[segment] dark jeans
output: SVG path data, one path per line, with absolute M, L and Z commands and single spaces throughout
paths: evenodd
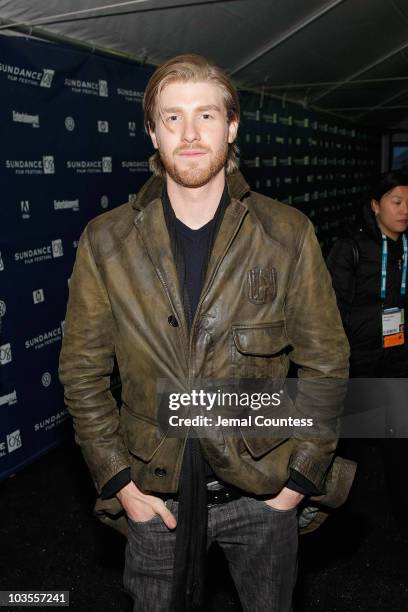
M 215 540 L 224 551 L 244 612 L 287 612 L 291 610 L 292 594 L 296 581 L 298 537 L 297 509 L 286 511 L 275 510 L 262 501 L 247 497 L 243 497 L 232 502 L 211 506 L 209 510 L 207 549 Z M 168 612 L 171 592 L 176 530 L 169 530 L 158 516 L 146 522 L 135 522 L 129 519 L 129 528 L 124 577 L 124 585 L 134 600 L 134 612 Z M 165 504 L 177 518 L 178 502 L 170 500 Z

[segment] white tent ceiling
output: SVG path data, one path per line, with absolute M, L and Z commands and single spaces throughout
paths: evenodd
M 18 24 L 21 30 L 38 35 L 38 29 L 127 54 L 154 65 L 181 52 L 193 52 L 206 55 L 225 68 L 239 85 L 297 99 L 306 104 L 343 115 L 360 123 L 386 128 L 408 125 L 408 0 L 106 0 L 0 0 L 0 33 L 10 33 L 12 25 Z

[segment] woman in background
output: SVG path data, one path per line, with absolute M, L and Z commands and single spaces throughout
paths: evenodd
M 351 346 L 350 369 L 350 378 L 408 378 L 408 334 L 404 326 L 408 312 L 408 305 L 406 285 L 408 252 L 406 231 L 408 227 L 408 173 L 405 169 L 383 174 L 372 193 L 371 202 L 364 207 L 362 227 L 348 238 L 337 241 L 332 249 L 327 261 L 343 322 Z M 404 416 L 401 412 L 401 406 L 408 404 L 408 397 L 391 400 L 397 389 L 401 392 L 401 380 L 381 385 L 373 383 L 370 387 L 371 393 L 365 397 L 365 409 L 372 409 L 386 403 L 387 419 L 380 444 L 384 460 L 385 472 L 392 508 L 401 534 L 408 539 L 408 441 L 401 435 L 408 436 L 407 430 L 403 430 Z M 345 452 L 350 449 L 354 459 L 361 459 L 362 444 L 359 440 L 354 444 L 345 442 Z

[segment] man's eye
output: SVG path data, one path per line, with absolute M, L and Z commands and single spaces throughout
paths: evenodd
M 203 113 L 202 116 L 202 118 L 207 120 L 212 118 L 212 115 L 209 113 Z
M 171 115 L 166 118 L 166 121 L 171 122 L 173 122 L 177 121 L 178 117 L 177 115 Z

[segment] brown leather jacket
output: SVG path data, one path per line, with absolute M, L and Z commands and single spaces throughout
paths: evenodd
M 295 412 L 323 418 L 341 413 L 342 395 L 329 393 L 326 400 L 307 385 L 309 379 L 347 378 L 349 350 L 329 277 L 311 222 L 301 212 L 251 191 L 240 173 L 227 178 L 231 199 L 216 238 L 200 300 L 190 333 L 187 328 L 178 281 L 160 198 L 162 181 L 151 177 L 134 200 L 93 219 L 82 233 L 73 270 L 60 363 L 60 378 L 65 387 L 66 404 L 73 417 L 76 435 L 98 490 L 122 469 L 131 466 L 132 478 L 142 489 L 153 492 L 173 492 L 177 490 L 185 439 L 166 436 L 157 426 L 157 381 L 164 378 L 185 391 L 193 378 L 286 377 L 290 359 L 299 365 L 299 388 Z M 280 490 L 289 477 L 289 468 L 297 469 L 321 491 L 337 444 L 334 431 L 313 440 L 298 431 L 289 439 L 226 437 L 219 427 L 216 435 L 201 442 L 205 456 L 219 477 L 251 493 L 272 495 Z M 120 413 L 110 391 L 110 375 L 116 354 L 122 382 L 122 405 Z

